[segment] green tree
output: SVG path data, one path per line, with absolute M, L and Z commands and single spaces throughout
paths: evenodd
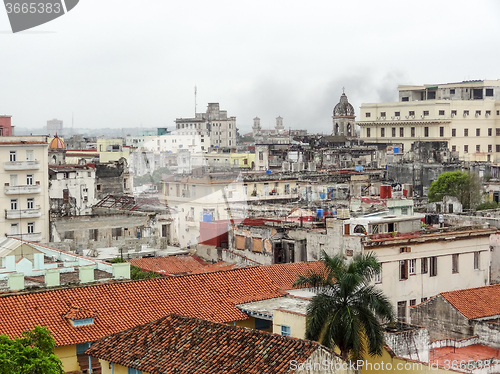
M 474 209 L 481 201 L 481 184 L 477 175 L 469 172 L 456 171 L 441 173 L 435 181 L 433 181 L 429 189 L 428 196 L 429 202 L 434 202 L 441 201 L 446 196 L 452 196 L 457 198 L 463 206 L 464 209 Z
M 369 283 L 372 278 L 380 272 L 380 266 L 374 254 L 357 255 L 349 262 L 341 255 L 329 256 L 323 251 L 321 255 L 321 260 L 325 268 L 319 272 L 311 272 L 306 276 L 300 276 L 293 285 L 315 288 L 317 294 L 312 299 L 307 309 L 306 330 L 306 338 L 320 343 L 332 349 L 336 347 L 340 350 L 341 356 L 344 360 L 352 359 L 356 360 L 361 358 L 367 353 L 371 355 L 381 355 L 384 343 L 383 327 L 380 322 L 393 322 L 393 309 L 388 298 L 378 289 Z
M 163 174 L 170 174 L 170 171 L 168 167 L 161 167 L 153 172 L 152 174 L 146 174 L 142 176 L 139 176 L 135 177 L 134 175 L 133 181 L 134 187 L 137 187 L 141 186 L 145 184 L 153 184 L 157 186 L 158 190 L 162 191 L 161 190 L 162 186 L 161 183 Z
M 58 357 L 53 353 L 55 346 L 55 341 L 50 330 L 46 327 L 35 326 L 33 330 L 23 332 L 22 337 L 11 339 L 5 335 L 0 335 L 0 374 L 61 374 L 64 372 L 62 368 L 62 363 Z

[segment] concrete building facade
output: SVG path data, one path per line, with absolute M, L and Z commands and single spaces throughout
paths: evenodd
M 468 161 L 489 161 L 496 162 L 500 157 L 500 80 L 482 80 L 443 84 L 415 86 L 403 85 L 398 87 L 399 102 L 382 103 L 363 103 L 360 110 L 360 119 L 356 122 L 361 128 L 361 139 L 367 143 L 403 143 L 404 150 L 408 151 L 413 143 L 423 141 L 447 141 L 450 150 L 457 153 L 461 160 Z

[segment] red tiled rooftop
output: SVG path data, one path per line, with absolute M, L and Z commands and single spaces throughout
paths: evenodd
M 94 357 L 153 374 L 180 373 L 285 373 L 291 371 L 290 361 L 304 362 L 319 348 L 326 349 L 317 343 L 263 332 L 199 319 L 171 315 L 147 324 L 114 334 L 95 343 L 85 352 Z
M 283 296 L 283 290 L 290 289 L 295 277 L 321 265 L 316 263 L 296 263 L 237 269 L 226 271 L 188 275 L 180 277 L 167 277 L 137 281 L 115 282 L 79 287 L 6 294 L 0 296 L 0 332 L 11 336 L 20 336 L 21 332 L 32 329 L 36 325 L 47 326 L 53 333 L 58 346 L 94 341 L 113 333 L 136 326 L 173 313 L 187 316 L 207 319 L 217 322 L 228 322 L 247 319 L 246 315 L 234 306 L 238 304 Z M 64 317 L 72 307 L 94 312 L 96 316 L 93 325 L 73 327 Z
M 478 344 L 460 348 L 448 347 L 435 348 L 430 350 L 429 355 L 430 363 L 437 363 L 440 365 L 445 365 L 445 362 L 449 360 L 450 363 L 456 361 L 457 363 L 464 362 L 466 363 L 471 362 L 482 361 L 496 358 L 500 360 L 500 350 L 490 347 Z
M 178 275 L 207 272 L 222 270 L 229 270 L 235 268 L 235 265 L 223 262 L 211 265 L 203 261 L 202 259 L 195 255 L 181 255 L 177 256 L 155 257 L 132 259 L 126 261 L 130 262 L 133 265 L 147 271 L 151 271 L 163 274 Z
M 464 289 L 454 291 L 442 292 L 441 295 L 455 308 L 468 319 L 472 319 L 500 315 L 500 284 L 487 286 Z

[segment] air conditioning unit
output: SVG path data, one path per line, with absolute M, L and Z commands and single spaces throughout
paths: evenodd
M 479 117 L 479 114 L 477 113 L 476 112 L 475 117 Z
M 380 120 L 382 118 L 380 117 L 376 117 L 377 120 Z
M 467 117 L 469 115 L 465 113 L 464 112 L 463 117 Z
M 451 116 L 453 119 L 455 116 L 455 114 L 452 113 Z
M 399 120 L 401 118 L 398 116 L 397 115 L 396 120 Z
M 382 117 L 380 118 L 384 120 L 387 118 L 384 116 Z
M 409 119 L 409 116 L 405 116 L 406 119 Z
M 392 116 L 391 119 L 394 119 L 396 117 Z
M 489 116 L 488 112 L 487 114 L 486 112 L 485 117 L 488 118 Z
M 422 114 L 421 117 L 422 119 L 425 118 L 425 115 Z
M 414 119 L 415 117 L 415 115 L 412 115 L 411 118 Z

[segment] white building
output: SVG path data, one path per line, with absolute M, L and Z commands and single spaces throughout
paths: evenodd
M 3 165 L 0 169 L 0 182 L 4 187 L 0 194 L 0 208 L 6 212 L 0 216 L 0 236 L 10 236 L 38 242 L 48 242 L 49 220 L 48 167 L 47 136 L 12 136 L 10 137 L 0 137 L 0 159 L 3 160 Z
M 176 129 L 175 134 L 180 135 L 189 135 L 192 137 L 197 134 L 204 144 L 204 151 L 209 147 L 220 148 L 235 147 L 237 138 L 236 133 L 236 117 L 227 117 L 227 111 L 220 110 L 219 103 L 209 103 L 205 113 L 196 113 L 194 118 L 176 118 Z
M 403 144 L 404 150 L 408 151 L 413 143 L 419 141 L 446 141 L 451 151 L 456 152 L 463 161 L 491 161 L 496 162 L 500 157 L 500 80 L 482 80 L 432 85 L 412 86 L 403 85 L 398 87 L 399 102 L 361 104 L 360 120 L 356 123 L 361 127 L 361 139 L 368 143 L 388 143 Z
M 56 135 L 63 136 L 63 121 L 57 119 L 47 120 L 47 134 L 50 136 L 54 136 Z

